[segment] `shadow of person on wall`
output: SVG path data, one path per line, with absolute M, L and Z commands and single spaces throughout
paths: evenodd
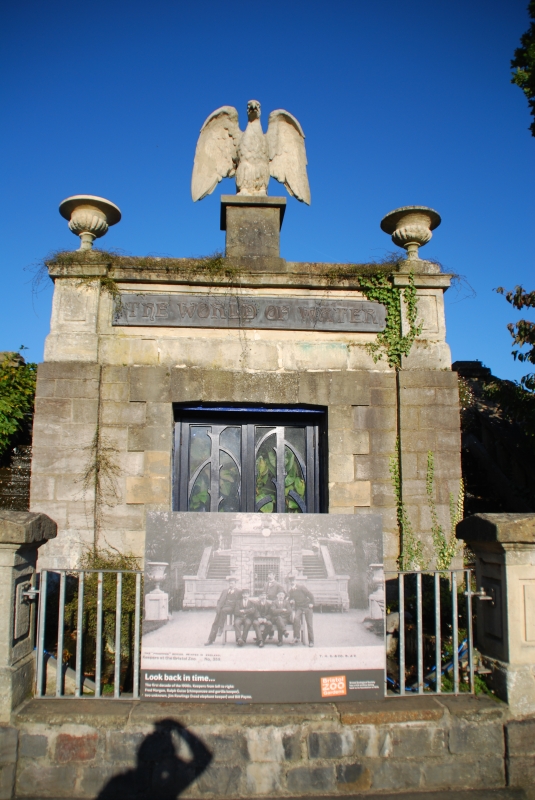
M 138 749 L 136 767 L 111 778 L 103 788 L 98 796 L 97 800 L 141 800 L 148 797 L 152 800 L 174 800 L 199 776 L 206 770 L 212 759 L 212 755 L 201 740 L 174 719 L 165 719 L 154 723 L 155 730 L 144 738 Z M 175 744 L 182 740 L 191 752 L 191 759 L 187 760 L 178 756 Z

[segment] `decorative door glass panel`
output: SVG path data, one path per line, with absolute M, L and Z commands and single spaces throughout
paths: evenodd
M 211 414 L 208 420 L 206 412 L 183 416 L 176 424 L 175 451 L 175 466 L 176 480 L 174 496 L 174 510 L 209 512 L 314 513 L 319 511 L 318 450 L 318 419 L 309 412 L 289 413 L 260 413 L 241 409 L 241 415 L 229 409 L 229 413 Z

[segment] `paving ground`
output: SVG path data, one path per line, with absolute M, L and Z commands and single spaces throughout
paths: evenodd
M 364 626 L 363 621 L 367 611 L 352 609 L 343 613 L 314 613 L 313 621 L 316 647 L 375 646 L 381 640 Z M 143 642 L 146 647 L 167 647 L 172 643 L 181 647 L 202 647 L 206 641 L 215 616 L 215 609 L 193 610 L 173 612 L 172 617 L 166 625 L 143 636 Z M 222 637 L 218 637 L 213 648 L 223 647 Z M 251 629 L 247 642 L 252 644 L 255 630 Z M 228 638 L 229 643 L 234 643 L 234 633 L 230 631 Z M 271 641 L 275 647 L 276 636 Z
M 521 789 L 506 788 L 493 790 L 469 790 L 461 791 L 457 790 L 433 792 L 419 792 L 388 794 L 364 794 L 338 795 L 326 797 L 317 796 L 293 798 L 284 798 L 284 800 L 344 800 L 392 800 L 529 800 L 528 795 Z M 60 800 L 60 798 L 42 798 L 38 797 L 30 798 L 25 797 L 24 800 Z M 77 800 L 77 798 L 66 798 L 62 796 L 61 800 Z M 156 796 L 151 800 L 159 800 Z M 254 800 L 263 800 L 261 797 Z M 117 800 L 125 800 L 118 797 Z

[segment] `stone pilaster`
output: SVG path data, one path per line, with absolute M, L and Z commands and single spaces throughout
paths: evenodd
M 462 521 L 457 527 L 457 536 L 467 542 L 476 555 L 476 567 L 477 587 L 483 589 L 490 600 L 477 600 L 477 645 L 492 673 L 491 679 L 497 695 L 507 702 L 512 712 L 520 717 L 535 713 L 535 514 L 476 514 Z
M 13 709 L 31 694 L 34 686 L 35 660 L 33 651 L 34 605 L 26 593 L 33 587 L 38 546 L 56 536 L 56 524 L 44 514 L 11 511 L 2 509 L 0 513 L 0 607 L 3 611 L 0 615 L 0 723 L 8 722 Z

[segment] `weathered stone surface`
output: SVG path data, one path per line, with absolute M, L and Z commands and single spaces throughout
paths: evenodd
M 130 401 L 169 402 L 171 398 L 170 393 L 170 370 L 166 367 L 154 367 L 133 367 L 130 372 Z
M 293 768 L 288 771 L 286 778 L 288 791 L 301 794 L 327 792 L 332 790 L 335 786 L 334 773 L 334 767 L 311 767 L 310 766 Z
M 369 481 L 355 481 L 351 482 L 342 482 L 329 484 L 330 496 L 330 504 L 333 506 L 370 506 L 371 502 L 371 487 Z
M 106 759 L 113 763 L 134 766 L 137 760 L 138 749 L 145 737 L 143 733 L 112 730 L 107 732 L 106 739 Z
M 351 372 L 346 371 L 331 374 L 329 398 L 331 404 L 341 405 L 348 404 L 356 406 L 368 406 L 370 403 L 370 391 L 367 379 L 367 371 Z
M 41 513 L 12 511 L 7 509 L 0 509 L 0 543 L 8 543 L 24 545 L 32 544 L 36 545 L 55 537 L 57 533 L 57 524 L 46 515 Z
M 390 406 L 366 407 L 358 406 L 354 408 L 354 428 L 357 430 L 395 430 L 397 425 L 397 413 L 395 408 Z
M 57 736 L 54 755 L 55 762 L 62 763 L 84 761 L 90 761 L 95 758 L 97 750 L 98 734 L 86 732 L 82 735 L 73 735 L 65 733 L 61 733 Z
M 202 794 L 206 793 L 213 794 L 219 797 L 235 797 L 238 795 L 242 770 L 240 766 L 224 765 L 212 765 L 198 778 L 197 783 L 198 790 Z
M 47 755 L 49 739 L 44 734 L 32 734 L 24 732 L 20 734 L 19 749 L 19 754 L 21 758 L 40 758 Z
M 283 731 L 282 739 L 284 759 L 291 762 L 300 760 L 302 756 L 302 747 L 301 734 L 299 730 L 292 733 L 285 733 Z
M 244 734 L 238 731 L 226 730 L 222 730 L 216 733 L 208 733 L 203 731 L 200 737 L 211 753 L 215 762 L 238 763 L 248 760 L 248 743 L 247 738 L 249 730 Z M 263 759 L 251 759 L 254 760 L 265 760 Z
M 336 768 L 336 783 L 341 785 L 344 791 L 351 790 L 352 792 L 368 790 L 371 786 L 372 779 L 372 775 L 369 768 L 362 763 L 355 762 L 349 763 L 338 764 Z
M 172 432 L 169 427 L 161 426 L 144 426 L 138 425 L 128 427 L 128 451 L 134 452 L 155 451 L 162 451 L 167 450 L 170 452 Z
M 125 366 L 114 366 L 103 363 L 102 368 L 101 377 L 102 383 L 128 383 L 129 381 L 130 368 Z
M 391 790 L 398 792 L 410 790 L 414 790 L 420 787 L 422 776 L 422 764 L 418 760 L 370 759 L 366 764 L 372 775 L 371 789 L 380 791 Z
M 299 373 L 299 393 L 298 398 L 299 402 L 314 405 L 320 405 L 327 406 L 329 403 L 329 390 L 330 374 L 327 372 L 308 372 L 307 371 Z
M 507 763 L 507 769 L 508 785 L 515 787 L 524 787 L 530 791 L 529 798 L 533 798 L 533 789 L 535 786 L 535 761 L 532 757 L 523 756 L 519 757 L 509 757 Z
M 367 430 L 347 431 L 349 430 L 334 430 L 329 437 L 329 450 L 331 455 L 335 455 L 352 454 L 352 455 L 365 454 L 369 453 L 369 434 Z
M 396 392 L 394 388 L 374 388 L 376 387 L 370 389 L 370 405 L 375 407 L 380 406 L 395 406 L 397 402 Z
M 384 456 L 356 455 L 354 458 L 354 476 L 357 481 L 367 480 L 382 481 L 391 481 L 388 458 Z M 406 474 L 404 469 L 404 476 Z
M 408 722 L 403 728 L 390 729 L 385 732 L 379 743 L 379 755 L 383 757 L 404 758 L 424 758 L 441 756 L 446 753 L 446 734 L 444 728 Z
M 127 701 L 108 699 L 104 702 L 97 699 L 84 699 L 82 703 L 79 699 L 62 699 L 60 703 L 54 699 L 33 699 L 17 711 L 14 721 L 18 728 L 36 724 L 55 726 L 65 724 L 66 720 L 70 724 L 84 725 L 98 729 L 116 728 L 120 730 L 124 729 L 133 708 L 133 703 Z
M 386 701 L 374 701 L 348 702 L 337 704 L 337 708 L 340 714 L 340 718 L 343 725 L 379 725 L 391 723 L 403 723 L 417 721 L 432 721 L 442 719 L 445 712 L 443 707 L 433 698 L 422 697 L 406 698 L 396 698 L 395 703 Z
M 535 756 L 535 718 L 520 720 L 512 720 L 508 722 L 505 728 L 507 747 L 507 753 L 511 756 L 517 757 L 522 756 Z
M 0 765 L 3 765 L 15 763 L 17 757 L 18 737 L 19 732 L 16 728 L 0 725 Z
M 248 794 L 264 797 L 278 793 L 281 787 L 281 769 L 280 765 L 269 763 L 256 763 L 247 765 L 246 770 L 246 786 Z
M 165 476 L 155 475 L 157 476 L 129 477 L 126 478 L 126 492 L 125 499 L 127 504 L 158 504 L 167 503 L 169 496 L 169 481 Z
M 56 379 L 71 380 L 99 380 L 100 372 L 100 366 L 95 363 L 88 363 L 61 361 L 56 362 L 52 361 L 46 361 L 38 365 L 38 377 L 50 380 Z
M 458 385 L 458 380 L 457 373 L 447 370 L 440 370 L 412 369 L 410 370 L 402 370 L 400 373 L 400 387 L 404 389 L 414 387 L 429 387 L 456 388 Z
M 349 430 L 353 430 L 353 407 L 350 405 L 334 405 L 329 408 L 328 417 L 328 421 L 329 431 Z
M 457 527 L 457 536 L 468 542 L 482 542 L 523 543 L 531 544 L 535 543 L 535 515 L 530 513 L 520 514 L 500 513 L 498 514 L 475 514 L 461 521 Z
M 11 800 L 14 794 L 16 771 L 16 764 L 10 764 L 8 765 L 0 766 L 0 800 Z
M 116 766 L 112 766 L 107 764 L 94 765 L 87 766 L 82 770 L 79 784 L 80 788 L 78 791 L 82 797 L 93 798 L 97 797 L 99 792 L 104 788 L 109 780 L 116 776 L 118 771 Z
M 503 756 L 504 750 L 504 733 L 502 725 L 490 724 L 486 725 L 479 723 L 464 723 L 452 727 L 449 732 L 449 750 L 451 754 L 466 755 L 470 753 L 479 754 L 494 754 L 497 756 Z
M 36 398 L 35 405 L 35 413 L 41 421 L 49 420 L 59 423 L 72 421 L 72 403 L 70 399 L 48 398 Z
M 339 758 L 345 756 L 350 756 L 354 754 L 355 746 L 353 731 L 347 730 L 342 732 L 313 732 L 309 734 L 308 743 L 308 747 L 310 758 Z
M 354 462 L 352 456 L 348 455 L 335 455 L 331 453 L 329 457 L 329 477 L 332 482 L 352 482 L 354 479 Z
M 77 380 L 66 379 L 62 380 L 59 379 L 55 381 L 55 388 L 54 397 L 59 398 L 88 399 L 94 399 L 98 398 L 99 388 L 99 380 L 86 378 Z
M 449 761 L 445 760 L 426 760 L 422 762 L 422 786 L 426 788 L 445 788 L 452 789 L 457 788 L 476 789 L 484 786 L 489 788 L 505 786 L 505 772 L 503 759 L 491 756 L 462 760 L 458 757 L 453 758 Z
M 66 797 L 71 798 L 75 796 L 74 791 L 77 773 L 75 765 L 69 764 L 58 766 L 25 761 L 20 764 L 17 772 L 16 791 L 18 797 Z

